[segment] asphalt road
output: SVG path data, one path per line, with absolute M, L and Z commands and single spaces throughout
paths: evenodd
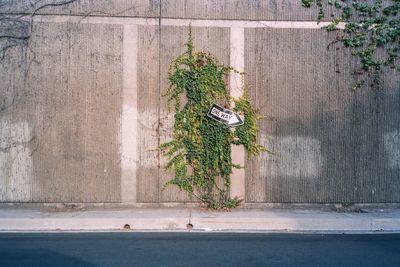
M 319 266 L 328 267 L 333 266 L 370 267 L 400 267 L 400 234 L 337 235 L 271 234 L 194 233 L 139 233 L 127 232 L 125 233 L 74 233 L 0 234 L 0 267 L 19 266 L 29 267 L 42 266 L 49 266 L 62 267 L 67 266 L 108 267 L 131 266 L 200 266 L 204 267 L 219 266 Z

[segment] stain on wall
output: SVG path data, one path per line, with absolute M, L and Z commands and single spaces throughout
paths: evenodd
M 384 142 L 385 150 L 387 154 L 389 167 L 395 169 L 399 169 L 400 167 L 400 131 L 392 131 L 394 132 L 389 132 L 384 135 Z
M 30 43 L 24 52 L 15 55 L 25 57 L 18 66 L 14 60 L 2 66 L 2 73 L 23 73 L 17 82 L 18 86 L 14 91 L 14 103 L 0 113 L 2 124 L 2 137 L 8 139 L 8 145 L 15 141 L 22 144 L 29 139 L 34 141 L 34 147 L 15 146 L 7 155 L 2 154 L 2 163 L 11 167 L 2 170 L 2 179 L 8 181 L 7 191 L 13 190 L 12 184 L 19 184 L 19 193 L 12 197 L 3 197 L 3 201 L 66 202 L 111 202 L 120 200 L 120 174 L 118 142 L 122 101 L 121 95 L 122 85 L 122 26 L 57 23 L 35 23 Z M 7 92 L 13 82 L 7 82 L 0 89 Z M 18 165 L 12 164 L 13 158 L 18 160 Z M 12 136 L 18 127 L 20 134 Z M 14 76 L 12 74 L 6 81 Z
M 13 123 L 3 119 L 0 123 L 0 201 L 11 201 L 24 202 L 32 200 L 31 189 L 33 175 L 32 152 L 34 148 L 35 138 L 29 125 L 27 122 L 17 122 Z

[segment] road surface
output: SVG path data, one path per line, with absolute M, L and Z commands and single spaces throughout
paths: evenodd
M 75 267 L 82 266 L 92 267 L 149 266 L 199 266 L 203 267 L 220 266 L 319 266 L 328 267 L 333 266 L 370 267 L 400 267 L 400 234 L 335 235 L 309 234 L 296 234 L 204 233 L 145 233 L 124 232 L 120 233 L 36 233 L 24 234 L 0 233 L 0 267 L 17 266 L 51 266 L 58 267 L 71 266 Z

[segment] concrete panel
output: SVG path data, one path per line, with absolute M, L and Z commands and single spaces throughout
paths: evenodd
M 37 14 L 56 15 L 70 15 L 93 16 L 116 16 L 127 17 L 125 16 L 134 17 L 157 17 L 159 14 L 159 0 L 150 0 L 148 1 L 138 0 L 77 0 L 73 2 L 73 3 L 61 6 L 48 6 L 38 11 Z M 39 7 L 51 3 L 58 3 L 64 1 L 44 0 L 40 1 L 20 0 L 16 1 L 12 0 L 5 0 L 0 2 L 0 9 L 2 13 L 31 13 Z M 36 2 L 36 5 L 31 3 Z
M 392 73 L 385 82 L 383 89 L 377 90 L 364 91 L 355 97 L 351 104 L 353 132 L 352 132 L 355 137 L 354 154 L 355 159 L 354 170 L 357 181 L 357 185 L 356 199 L 360 202 L 400 202 L 400 196 L 399 192 L 400 186 L 400 169 L 398 164 L 399 160 L 399 145 L 398 134 L 400 130 L 400 78 L 398 74 Z
M 31 194 L 30 200 L 36 202 L 108 202 L 119 201 L 120 197 L 119 128 L 121 111 L 122 67 L 122 30 L 120 26 L 106 25 L 35 24 L 29 52 L 25 61 L 27 73 L 22 79 L 24 94 L 12 111 L 9 132 L 1 135 L 22 146 L 31 139 L 32 146 L 28 154 L 22 149 L 16 158 L 20 161 L 17 170 L 11 165 L 9 179 L 16 181 L 26 176 L 28 166 L 33 168 L 29 179 L 21 188 L 29 187 Z M 16 72 L 21 71 L 10 62 L 10 68 Z M 18 201 L 19 197 L 3 199 L 5 201 Z M 19 128 L 18 136 L 11 133 L 14 128 Z M 10 160 L 14 155 L 11 150 L 6 159 Z M 9 86 L 1 87 L 2 92 L 8 91 Z
M 259 142 L 264 144 L 276 154 L 271 156 L 267 155 L 248 161 L 246 168 L 246 201 L 252 202 L 400 202 L 399 185 L 398 179 L 400 170 L 393 159 L 397 154 L 397 134 L 400 126 L 398 113 L 400 109 L 398 78 L 394 73 L 388 80 L 382 90 L 367 89 L 352 93 L 350 89 L 355 80 L 349 73 L 354 66 L 348 50 L 331 48 L 328 52 L 327 45 L 336 38 L 334 34 L 319 30 L 267 29 L 246 29 L 245 70 L 248 75 L 246 81 L 252 89 L 251 96 L 267 117 L 261 124 Z
M 318 13 L 316 8 L 311 8 L 309 9 L 302 7 L 300 0 L 274 0 L 272 1 L 258 0 L 188 0 L 164 0 L 162 3 L 161 9 L 162 18 L 177 18 L 200 19 L 218 19 L 241 20 L 276 20 L 281 21 L 315 21 Z M 332 11 L 332 7 L 327 7 L 327 15 Z
M 83 114 L 81 123 L 82 131 L 82 137 L 78 136 L 77 139 L 82 139 L 85 150 L 85 159 L 82 167 L 84 171 L 84 179 L 78 180 L 78 188 L 84 188 L 79 196 L 86 201 L 106 202 L 121 201 L 121 193 L 120 134 L 122 106 L 123 71 L 123 27 L 119 25 L 80 25 L 76 31 L 72 31 L 70 57 L 71 62 L 70 69 L 70 83 L 69 88 L 79 91 L 76 96 L 80 99 Z
M 159 31 L 157 26 L 138 26 L 138 72 L 137 77 L 138 85 L 137 102 L 138 116 L 138 127 L 137 132 L 138 152 L 137 187 L 137 202 L 158 202 L 159 198 L 159 156 L 157 150 L 159 143 L 158 133 L 159 115 L 159 55 L 158 51 L 159 47 Z
M 167 99 L 163 97 L 169 85 L 168 76 L 168 69 L 171 62 L 179 55 L 185 52 L 188 35 L 188 27 L 162 26 L 161 35 L 162 44 L 160 53 L 161 57 L 161 67 L 160 72 L 161 80 L 160 125 L 160 144 L 172 139 L 171 135 L 173 127 L 173 114 L 168 112 Z M 229 29 L 225 28 L 216 28 L 194 27 L 192 28 L 195 49 L 199 51 L 202 50 L 208 51 L 216 57 L 221 64 L 229 65 L 229 58 L 230 38 Z M 190 201 L 186 193 L 181 191 L 175 186 L 169 186 L 160 191 L 160 201 L 163 202 Z M 163 188 L 166 182 L 173 178 L 173 173 L 161 169 L 160 180 L 160 188 Z M 165 165 L 165 159 L 162 159 L 162 165 Z
M 30 156 L 35 147 L 37 139 L 32 126 L 29 122 L 29 115 L 28 108 L 26 104 L 26 96 L 30 93 L 25 90 L 24 83 L 24 75 L 27 69 L 26 58 L 26 50 L 21 47 L 15 47 L 7 51 L 7 55 L 0 65 L 0 169 L 0 201 L 30 201 L 32 197 L 31 187 L 33 176 L 32 160 Z

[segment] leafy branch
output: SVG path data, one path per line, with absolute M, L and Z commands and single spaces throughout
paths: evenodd
M 385 73 L 385 69 L 393 69 L 399 72 L 400 68 L 399 60 L 400 54 L 400 0 L 377 0 L 368 2 L 357 0 L 302 0 L 303 6 L 308 7 L 317 6 L 319 10 L 318 15 L 318 20 L 322 19 L 326 16 L 324 6 L 330 5 L 334 7 L 337 12 L 331 14 L 334 18 L 329 26 L 325 27 L 327 31 L 337 31 L 338 35 L 337 40 L 342 43 L 346 47 L 352 49 L 352 54 L 359 59 L 359 68 L 354 70 L 353 74 L 358 75 L 360 79 L 353 88 L 355 90 L 363 86 L 372 76 L 373 80 L 372 85 L 381 85 L 382 81 L 382 77 Z M 339 30 L 338 27 L 339 22 L 346 22 L 344 30 Z
M 243 168 L 232 162 L 231 153 L 231 144 L 244 145 L 249 155 L 257 155 L 267 150 L 256 142 L 258 130 L 257 123 L 259 118 L 257 110 L 252 107 L 249 96 L 245 93 L 240 99 L 231 99 L 225 80 L 232 71 L 238 72 L 231 67 L 218 64 L 215 58 L 207 52 L 195 52 L 190 27 L 189 30 L 189 39 L 186 45 L 187 51 L 175 59 L 170 65 L 169 76 L 170 85 L 166 95 L 170 104 L 174 103 L 175 119 L 172 141 L 162 144 L 159 149 L 168 160 L 166 167 L 175 171 L 175 177 L 167 183 L 176 185 L 182 190 L 186 191 L 212 209 L 234 208 L 242 201 L 236 198 L 231 198 L 229 194 L 231 181 L 232 168 Z M 211 105 L 215 103 L 230 109 L 233 101 L 235 105 L 234 110 L 245 117 L 244 123 L 233 132 L 229 126 L 222 124 L 207 117 L 206 115 Z M 184 105 L 183 98 L 187 99 Z

